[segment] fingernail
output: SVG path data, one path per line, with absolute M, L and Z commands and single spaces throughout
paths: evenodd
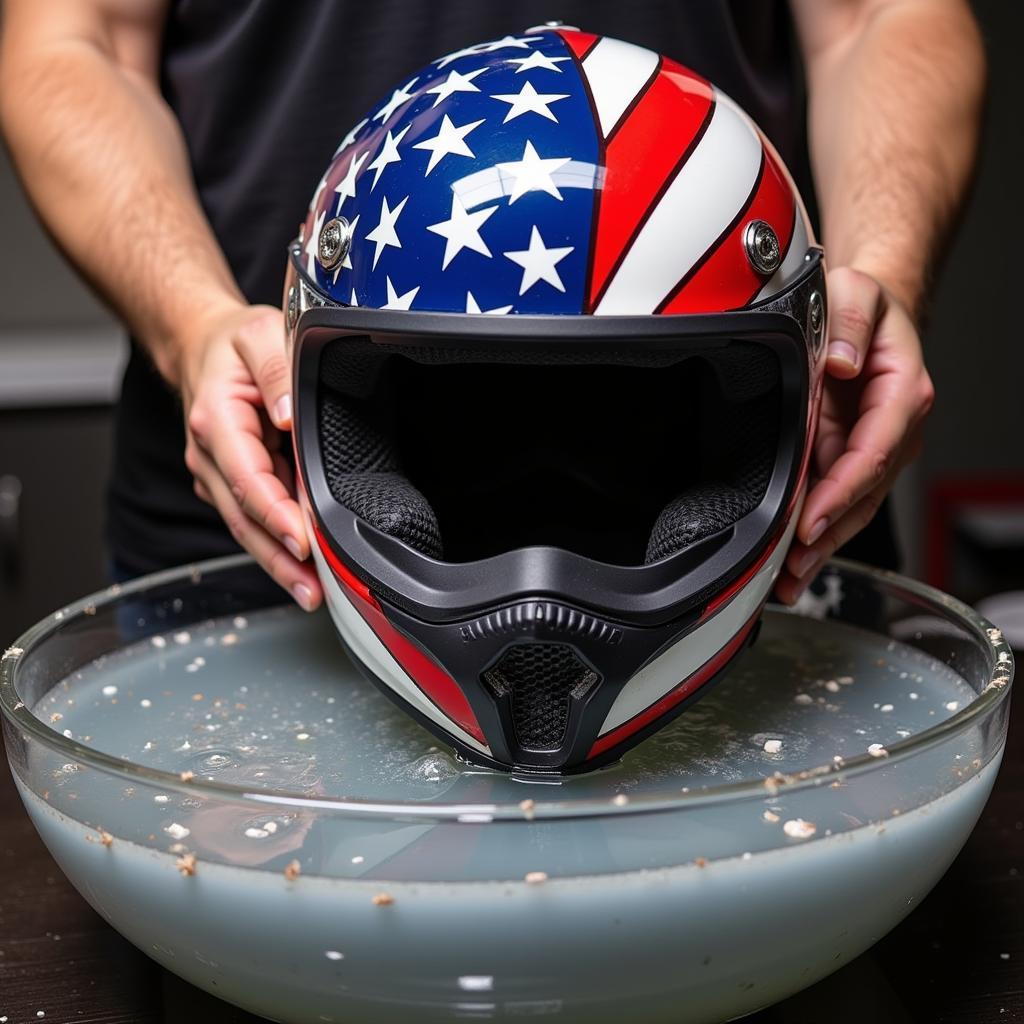
M 854 368 L 858 367 L 859 355 L 857 349 L 851 344 L 845 341 L 839 340 L 831 341 L 828 347 L 828 358 L 838 360 L 849 364 Z
M 283 544 L 296 560 L 300 561 L 304 561 L 304 557 L 300 545 L 294 537 L 288 536 L 283 537 Z
M 802 580 L 818 563 L 820 556 L 814 551 L 807 551 L 797 559 L 794 567 L 796 577 Z
M 274 419 L 276 424 L 281 425 L 290 422 L 292 414 L 292 405 L 290 395 L 283 395 L 276 403 L 274 407 Z
M 297 603 L 306 611 L 312 611 L 313 607 L 313 594 L 309 587 L 302 583 L 296 583 L 292 589 L 292 594 Z
M 808 534 L 806 542 L 808 546 L 812 545 L 821 537 L 828 525 L 828 521 L 827 517 L 822 517 L 812 526 Z

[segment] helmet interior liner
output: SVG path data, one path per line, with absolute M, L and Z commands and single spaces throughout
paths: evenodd
M 771 347 L 752 341 L 693 343 L 684 350 L 553 348 L 526 353 L 513 349 L 465 352 L 455 348 L 382 345 L 351 335 L 326 344 L 320 359 L 317 438 L 331 496 L 370 525 L 429 556 L 451 562 L 472 561 L 518 547 L 551 544 L 609 564 L 638 565 L 655 562 L 731 526 L 762 502 L 775 464 L 780 426 L 781 392 L 779 361 Z

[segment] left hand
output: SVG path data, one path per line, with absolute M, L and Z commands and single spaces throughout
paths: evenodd
M 810 470 L 809 492 L 803 507 L 793 543 L 776 585 L 776 597 L 788 605 L 796 601 L 827 558 L 871 521 L 902 468 L 916 457 L 921 447 L 921 424 L 934 402 L 934 388 L 924 364 L 921 343 L 909 309 L 872 276 L 847 266 L 829 271 L 828 286 L 831 310 L 825 380 L 817 435 Z

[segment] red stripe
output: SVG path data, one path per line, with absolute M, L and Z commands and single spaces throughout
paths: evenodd
M 760 606 L 755 613 L 734 637 L 698 671 L 683 681 L 644 711 L 598 739 L 588 753 L 588 759 L 597 756 L 617 745 L 643 728 L 655 721 L 692 694 L 726 665 L 740 649 L 747 636 L 761 614 Z M 685 636 L 679 643 L 686 643 Z
M 724 311 L 744 307 L 758 292 L 771 275 L 757 273 L 748 261 L 744 247 L 744 233 L 751 220 L 764 220 L 775 230 L 783 255 L 788 249 L 794 221 L 795 204 L 792 191 L 776 160 L 766 148 L 763 171 L 759 185 L 745 213 L 696 272 L 682 281 L 661 311 L 667 314 L 686 314 Z
M 318 546 L 355 608 L 411 679 L 440 710 L 475 739 L 486 745 L 486 740 L 467 698 L 453 678 L 448 674 L 422 650 L 391 624 L 367 586 L 355 577 L 331 550 L 318 528 L 313 525 Z
M 707 604 L 701 617 L 701 622 L 708 620 L 750 582 L 763 567 L 780 543 L 789 521 L 788 515 L 777 532 L 773 540 L 755 563 L 726 589 L 717 595 Z
M 596 44 L 600 40 L 596 34 L 566 29 L 562 29 L 557 31 L 578 60 L 582 60 L 586 55 Z
M 665 59 L 659 72 L 630 116 L 622 122 L 606 147 L 604 184 L 598 198 L 593 261 L 588 308 L 592 310 L 655 203 L 679 168 L 705 123 L 713 105 L 713 93 L 708 83 L 673 61 Z

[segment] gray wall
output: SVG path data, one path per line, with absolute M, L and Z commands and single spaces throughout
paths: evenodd
M 56 251 L 49 239 L 39 227 L 32 210 L 24 199 L 5 148 L 0 146 L 0 265 L 0 331 L 66 327 L 72 328 L 101 326 L 110 323 L 109 315 L 96 299 L 84 288 Z

